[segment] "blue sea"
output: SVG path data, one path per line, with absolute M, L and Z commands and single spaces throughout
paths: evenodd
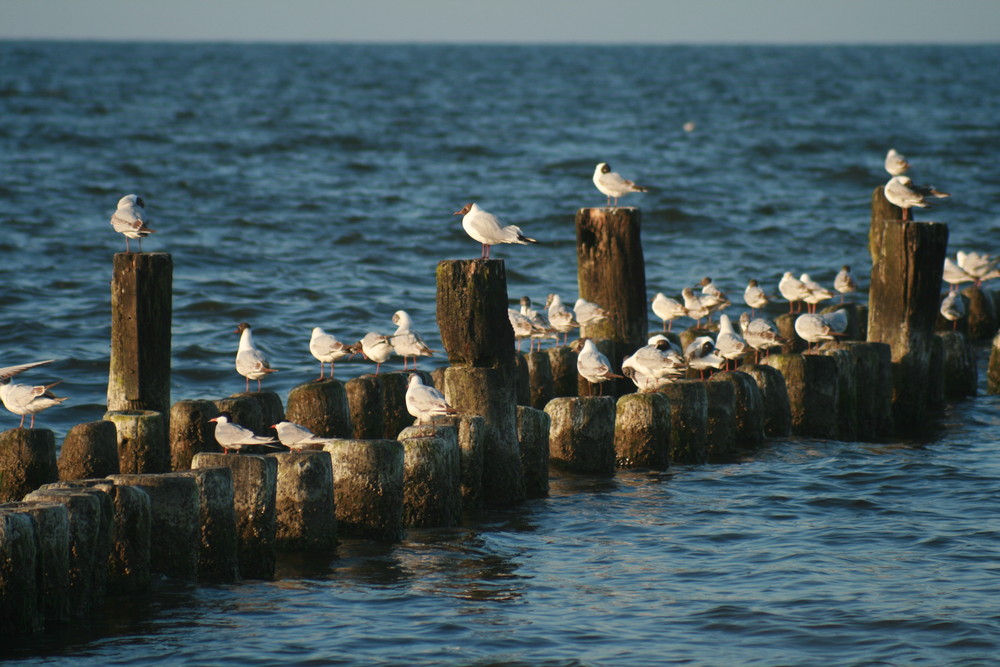
M 890 146 L 909 157 L 914 181 L 950 191 L 953 197 L 917 218 L 950 223 L 950 249 L 1000 253 L 999 47 L 439 46 L 0 42 L 0 366 L 51 358 L 56 362 L 21 376 L 32 383 L 64 381 L 56 390 L 71 400 L 38 416 L 38 424 L 57 433 L 103 416 L 109 352 L 111 260 L 125 245 L 108 221 L 123 194 L 141 194 L 155 232 L 142 249 L 173 254 L 173 399 L 219 398 L 244 389 L 234 366 L 237 322 L 248 321 L 277 372 L 263 386 L 282 395 L 319 372 L 307 349 L 311 327 L 320 326 L 350 342 L 373 330 L 392 333 L 392 312 L 405 308 L 431 347 L 441 350 L 435 315 L 435 266 L 439 260 L 480 256 L 453 213 L 472 200 L 540 241 L 535 246 L 496 246 L 493 255 L 506 261 L 509 297 L 577 296 L 574 215 L 579 208 L 605 204 L 590 179 L 598 161 L 651 189 L 621 201 L 641 208 L 648 289 L 673 294 L 709 275 L 737 301 L 750 277 L 774 292 L 786 269 L 829 285 L 842 264 L 850 264 L 865 291 L 870 270 L 867 242 L 870 196 L 888 177 L 881 164 Z M 276 581 L 205 587 L 160 580 L 146 597 L 113 601 L 92 619 L 29 642 L 3 641 L 14 664 L 449 665 L 987 665 L 1000 656 L 1000 423 L 997 397 L 985 396 L 983 368 L 979 397 L 949 405 L 923 440 L 858 443 L 792 439 L 774 441 L 739 463 L 589 477 L 553 472 L 551 497 L 469 517 L 459 529 L 410 531 L 399 545 L 346 540 L 333 553 L 314 559 L 284 558 Z M 341 380 L 372 371 L 370 362 L 338 364 Z M 13 428 L 19 419 L 3 410 L 0 428 Z M 427 370 L 446 363 L 442 354 L 420 363 Z

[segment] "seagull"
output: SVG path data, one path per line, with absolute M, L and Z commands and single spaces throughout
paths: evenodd
M 578 298 L 574 305 L 574 311 L 575 317 L 580 326 L 588 326 L 606 320 L 609 316 L 608 312 L 597 304 L 583 299 L 584 298 Z
M 728 315 L 722 314 L 720 317 L 720 328 L 716 340 L 716 346 L 720 355 L 727 361 L 735 360 L 739 359 L 749 351 L 751 347 L 744 339 L 734 328 Z
M 721 310 L 731 305 L 731 303 L 725 293 L 720 290 L 712 281 L 711 277 L 705 277 L 698 283 L 702 288 L 701 302 L 710 309 L 709 318 L 711 320 L 711 313 L 717 310 Z
M 1000 270 L 997 268 L 1000 263 L 1000 257 L 992 257 L 984 253 L 958 251 L 956 255 L 957 262 L 957 266 L 964 271 L 967 275 L 971 277 L 977 287 L 984 281 L 1000 276 Z
M 685 357 L 689 367 L 695 369 L 699 370 L 700 376 L 704 379 L 704 370 L 712 368 L 718 369 L 722 367 L 726 360 L 718 355 L 718 351 L 711 337 L 707 336 L 701 336 L 694 339 L 687 347 L 685 351 Z
M 405 397 L 406 408 L 410 415 L 416 418 L 417 423 L 429 423 L 434 416 L 457 414 L 457 410 L 449 405 L 444 396 L 439 390 L 432 386 L 425 385 L 418 374 L 414 373 L 410 375 Z
M 259 350 L 255 348 L 250 325 L 245 322 L 241 322 L 234 331 L 241 335 L 235 364 L 237 372 L 246 378 L 246 391 L 249 392 L 249 380 L 257 380 L 259 392 L 261 389 L 261 379 L 270 373 L 277 372 L 276 368 L 272 370 L 267 360 Z
M 617 208 L 619 197 L 632 192 L 645 192 L 649 189 L 637 185 L 633 182 L 622 177 L 617 173 L 611 171 L 611 167 L 607 163 L 601 162 L 596 167 L 593 176 L 593 181 L 598 190 L 607 196 L 607 205 L 611 207 L 611 197 L 615 200 L 614 204 Z
M 759 351 L 764 350 L 766 356 L 771 348 L 780 347 L 787 341 L 781 336 L 780 331 L 774 322 L 765 318 L 752 318 L 749 313 L 745 312 L 741 314 L 739 322 L 744 340 L 755 349 L 755 361 L 759 361 Z
M 580 326 L 574 317 L 573 312 L 563 304 L 561 297 L 557 294 L 548 294 L 546 302 L 546 307 L 548 310 L 548 319 L 552 327 L 564 334 L 564 346 L 567 342 L 569 331 Z
M 334 335 L 326 333 L 321 327 L 313 327 L 309 347 L 311 354 L 321 363 L 321 374 L 317 380 L 324 380 L 324 363 L 329 363 L 331 371 L 330 379 L 334 378 L 334 362 L 351 354 L 350 347 L 339 341 Z
M 390 341 L 390 337 L 377 332 L 368 332 L 354 347 L 355 352 L 360 351 L 366 359 L 376 362 L 376 377 L 379 373 L 380 365 L 389 359 L 392 354 L 394 349 Z
M 665 336 L 657 335 L 649 339 L 647 345 L 635 351 L 632 355 L 625 358 L 622 365 L 622 371 L 625 376 L 631 379 L 640 391 L 650 391 L 655 390 L 675 379 L 683 376 L 686 371 L 686 365 L 679 351 Z
M 744 291 L 744 300 L 747 305 L 751 307 L 752 312 L 766 307 L 769 303 L 769 297 L 759 285 L 757 279 L 751 279 Z
M 489 259 L 490 247 L 495 244 L 506 243 L 522 244 L 537 243 L 535 239 L 529 238 L 523 235 L 519 227 L 512 225 L 503 226 L 497 217 L 480 208 L 474 201 L 453 214 L 463 216 L 462 221 L 463 227 L 469 236 L 482 244 L 482 259 Z
M 558 340 L 558 334 L 549 322 L 547 318 L 531 308 L 531 299 L 527 296 L 522 296 L 520 300 L 521 308 L 519 312 L 531 322 L 533 328 L 532 339 L 537 340 L 537 349 L 541 351 L 541 339 L 551 337 Z M 531 350 L 531 343 L 529 343 L 529 353 Z
M 23 428 L 25 416 L 31 415 L 30 428 L 34 428 L 35 414 L 69 399 L 65 397 L 56 397 L 50 390 L 62 381 L 58 381 L 49 385 L 33 386 L 11 383 L 12 378 L 26 370 L 53 362 L 53 359 L 0 368 L 0 400 L 6 409 L 14 414 L 22 416 L 18 428 Z
M 126 239 L 126 252 L 130 252 L 129 238 L 139 239 L 139 252 L 141 252 L 141 239 L 156 231 L 147 226 L 147 216 L 144 209 L 145 204 L 142 198 L 134 194 L 129 194 L 119 200 L 116 210 L 112 216 L 110 223 L 115 231 L 123 234 Z
M 975 282 L 976 278 L 963 269 L 947 256 L 944 260 L 943 273 L 943 280 L 950 285 L 950 291 L 955 291 L 962 282 Z
M 694 293 L 691 287 L 687 287 L 682 290 L 682 296 L 684 303 L 684 307 L 688 316 L 696 320 L 696 327 L 700 324 L 701 319 L 708 316 L 711 311 L 702 296 Z
M 800 309 L 793 311 L 792 307 L 795 302 L 803 301 L 812 294 L 802 281 L 794 277 L 791 272 L 785 272 L 779 283 L 779 291 L 782 295 L 789 303 L 789 313 L 795 312 L 799 312 Z
M 884 163 L 885 170 L 892 176 L 898 176 L 904 174 L 908 169 L 910 165 L 905 157 L 894 149 L 890 148 L 887 153 Z
M 407 357 L 413 357 L 413 369 L 417 369 L 417 356 L 431 356 L 435 353 L 425 343 L 422 337 L 411 329 L 412 321 L 407 312 L 403 310 L 397 310 L 392 317 L 392 321 L 398 327 L 395 333 L 391 338 L 391 344 L 397 354 L 404 358 L 404 371 L 407 370 Z
M 591 384 L 598 384 L 602 391 L 600 384 L 614 378 L 623 378 L 624 376 L 613 373 L 609 359 L 597 349 L 592 339 L 586 338 L 584 341 L 582 350 L 578 354 L 577 365 L 578 373 Z
M 945 198 L 951 194 L 939 191 L 932 186 L 920 186 L 913 183 L 909 176 L 901 175 L 891 177 L 885 186 L 884 191 L 885 197 L 890 203 L 899 207 L 903 210 L 903 221 L 909 220 L 909 209 L 913 207 L 926 208 L 931 206 L 925 199 L 930 196 Z
M 281 444 L 292 450 L 304 450 L 313 445 L 324 445 L 332 442 L 333 438 L 323 438 L 314 434 L 308 429 L 296 423 L 287 421 L 282 421 L 270 426 L 276 430 L 278 438 Z
M 957 330 L 957 321 L 965 315 L 965 307 L 963 299 L 960 293 L 956 291 L 949 291 L 940 306 L 940 313 L 947 319 L 953 322 L 953 330 Z
M 834 288 L 841 293 L 840 303 L 844 303 L 844 295 L 857 291 L 857 286 L 856 282 L 851 274 L 850 266 L 844 265 L 834 279 Z
M 832 340 L 836 337 L 842 335 L 847 323 L 847 314 L 845 310 L 839 310 L 834 313 L 826 314 L 805 313 L 799 316 L 794 323 L 794 328 L 797 335 L 807 342 L 809 350 L 813 344 L 826 340 Z
M 275 439 L 265 436 L 258 436 L 250 430 L 231 422 L 229 413 L 223 413 L 208 421 L 216 423 L 214 434 L 216 440 L 227 454 L 232 450 L 238 451 L 249 446 L 258 445 L 278 449 Z
M 520 352 L 521 341 L 526 338 L 529 339 L 529 346 L 533 329 L 532 324 L 530 320 L 518 311 L 513 309 L 508 309 L 508 318 L 512 328 L 517 345 L 518 352 Z
M 809 312 L 815 312 L 816 306 L 819 302 L 833 297 L 833 293 L 828 289 L 813 281 L 807 273 L 802 273 L 799 279 L 808 291 L 810 293 L 803 299 L 809 306 Z
M 688 313 L 684 305 L 674 299 L 665 296 L 662 292 L 658 292 L 652 301 L 652 309 L 655 315 L 663 320 L 663 331 L 672 330 L 672 321 L 679 317 L 687 316 Z

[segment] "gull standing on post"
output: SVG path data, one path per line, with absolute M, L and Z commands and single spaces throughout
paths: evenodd
M 995 278 L 1000 276 L 1000 272 L 997 267 L 1000 265 L 1000 257 L 991 257 L 990 255 L 973 251 L 970 252 L 958 251 L 956 255 L 957 262 L 957 266 L 973 279 L 975 286 L 979 287 L 983 281 Z
M 691 287 L 685 287 L 682 291 L 682 297 L 684 301 L 684 307 L 688 316 L 696 320 L 696 328 L 700 323 L 701 319 L 708 316 L 711 311 L 702 296 L 695 294 Z
M 799 279 L 809 293 L 803 300 L 809 305 L 809 312 L 815 312 L 816 306 L 819 302 L 833 297 L 833 293 L 828 289 L 813 281 L 807 273 L 802 273 Z
M 33 386 L 11 383 L 12 378 L 24 371 L 54 361 L 50 359 L 42 361 L 0 368 L 0 401 L 8 411 L 21 417 L 18 428 L 23 428 L 25 416 L 31 415 L 30 428 L 34 428 L 35 414 L 69 399 L 65 397 L 56 397 L 50 390 L 62 381 L 47 385 Z
M 537 349 L 541 351 L 541 338 L 555 338 L 558 342 L 558 333 L 549 322 L 547 318 L 531 308 L 531 299 L 527 296 L 522 296 L 520 300 L 521 308 L 519 312 L 531 322 L 533 330 L 531 337 L 533 340 L 537 340 Z M 529 343 L 529 353 L 531 350 L 532 340 Z
M 123 234 L 126 239 L 126 252 L 130 252 L 129 243 L 130 238 L 139 239 L 139 252 L 142 252 L 141 245 L 141 239 L 155 231 L 146 225 L 148 220 L 144 208 L 145 204 L 141 197 L 130 193 L 119 200 L 116 210 L 112 216 L 110 223 L 115 231 Z
M 755 349 L 755 362 L 759 362 L 759 351 L 764 350 L 767 357 L 771 348 L 782 346 L 786 341 L 781 335 L 777 325 L 771 320 L 764 318 L 752 318 L 749 313 L 745 312 L 741 314 L 739 322 L 744 340 Z
M 909 168 L 909 163 L 904 156 L 891 147 L 887 153 L 884 163 L 885 170 L 892 176 L 898 176 L 904 174 Z
M 950 194 L 939 191 L 932 186 L 920 186 L 913 183 L 910 177 L 903 175 L 892 177 L 887 183 L 884 189 L 886 199 L 903 210 L 903 221 L 909 220 L 909 211 L 911 207 L 927 208 L 931 206 L 925 199 L 931 195 L 938 198 L 948 198 Z
M 723 313 L 720 317 L 720 328 L 716 340 L 716 346 L 720 355 L 726 360 L 728 368 L 728 361 L 737 360 L 749 351 L 751 347 L 738 332 L 736 332 L 728 316 Z
M 834 288 L 841 293 L 840 303 L 844 303 L 844 295 L 857 291 L 857 286 L 856 282 L 851 274 L 850 266 L 844 265 L 835 278 L 834 283 Z
M 415 373 L 410 375 L 405 397 L 406 410 L 420 423 L 429 423 L 434 416 L 457 414 L 458 411 L 449 405 L 440 391 L 432 386 L 424 385 L 422 378 Z
M 548 312 L 548 318 L 551 325 L 559 332 L 564 333 L 564 346 L 567 342 L 569 331 L 580 326 L 580 325 L 574 317 L 573 312 L 562 303 L 561 298 L 558 294 L 548 294 L 546 304 Z
M 744 300 L 747 305 L 751 307 L 751 315 L 757 310 L 765 308 L 769 304 L 769 299 L 765 292 L 759 285 L 757 279 L 751 279 L 744 291 Z
M 679 351 L 665 336 L 657 335 L 649 339 L 647 345 L 635 351 L 632 355 L 625 358 L 622 365 L 622 371 L 625 376 L 630 378 L 640 391 L 653 391 L 675 379 L 682 377 L 686 371 L 686 365 Z
M 943 280 L 951 285 L 949 291 L 953 291 L 957 290 L 960 284 L 964 282 L 975 282 L 975 278 L 949 258 L 945 256 L 943 270 Z
M 258 445 L 278 449 L 276 442 L 273 438 L 255 435 L 251 430 L 234 423 L 230 422 L 230 414 L 223 413 L 208 421 L 216 423 L 214 434 L 216 441 L 228 455 L 231 449 L 238 451 L 249 446 Z
M 577 366 L 579 374 L 592 385 L 597 384 L 602 394 L 602 383 L 614 378 L 621 378 L 625 377 L 612 372 L 609 359 L 597 349 L 592 340 L 588 338 L 584 340 L 583 347 L 578 355 Z
M 794 323 L 794 328 L 797 335 L 808 343 L 807 351 L 811 350 L 812 344 L 827 340 L 832 340 L 836 337 L 842 335 L 847 325 L 847 312 L 841 309 L 833 313 L 825 314 L 806 313 L 799 316 Z
M 605 320 L 610 316 L 608 312 L 597 304 L 578 297 L 573 309 L 576 320 L 581 326 L 588 326 Z
M 381 364 L 388 360 L 394 350 L 388 336 L 375 332 L 368 332 L 356 345 L 353 351 L 356 352 L 360 351 L 364 357 L 376 363 L 376 371 L 375 375 L 378 376 Z
M 425 343 L 421 336 L 416 332 L 412 331 L 412 320 L 406 311 L 398 310 L 393 314 L 392 321 L 398 327 L 391 339 L 391 344 L 397 354 L 404 358 L 404 371 L 407 370 L 407 357 L 413 357 L 413 369 L 417 369 L 417 356 L 431 356 L 435 353 Z
M 331 371 L 330 379 L 334 378 L 334 365 L 336 361 L 351 354 L 350 347 L 339 341 L 334 335 L 326 333 L 321 327 L 314 327 L 312 333 L 309 345 L 310 353 L 321 363 L 321 373 L 318 380 L 324 380 L 324 363 L 329 363 Z
M 519 353 L 522 339 L 529 339 L 529 346 L 533 329 L 531 321 L 526 317 L 516 310 L 512 309 L 508 309 L 508 318 L 514 334 L 515 339 L 517 343 L 517 349 Z
M 652 309 L 655 315 L 663 320 L 663 331 L 672 330 L 672 321 L 679 317 L 687 316 L 688 312 L 684 305 L 674 299 L 665 296 L 662 292 L 658 292 L 652 301 Z
M 731 303 L 725 293 L 715 285 L 710 277 L 705 277 L 698 283 L 702 288 L 701 302 L 710 309 L 709 318 L 711 320 L 711 313 L 728 307 Z
M 280 443 L 292 450 L 304 450 L 314 445 L 323 445 L 327 444 L 333 440 L 332 438 L 323 438 L 314 434 L 308 429 L 296 423 L 287 421 L 282 421 L 270 426 L 276 430 Z
M 718 369 L 722 367 L 726 360 L 720 356 L 714 342 L 710 336 L 701 336 L 694 339 L 687 347 L 685 351 L 685 357 L 689 367 L 698 370 L 701 377 L 704 378 L 704 371 L 707 369 Z
M 793 304 L 804 300 L 811 295 L 810 291 L 802 281 L 794 277 L 791 272 L 786 271 L 779 283 L 779 291 L 782 295 L 789 303 L 789 313 L 799 312 L 801 307 L 793 312 Z
M 481 259 L 489 259 L 491 245 L 503 243 L 523 244 L 538 243 L 535 239 L 524 236 L 519 227 L 512 225 L 503 226 L 497 217 L 480 208 L 474 201 L 453 214 L 463 216 L 462 221 L 463 227 L 469 236 L 482 244 L 482 254 Z
M 607 163 L 601 162 L 596 167 L 593 176 L 593 181 L 598 190 L 607 196 L 607 206 L 611 207 L 611 199 L 613 196 L 615 208 L 617 207 L 619 197 L 632 192 L 645 192 L 649 189 L 637 185 L 632 181 L 625 179 L 617 173 L 611 171 L 611 167 Z
M 953 330 L 957 330 L 957 321 L 965 315 L 965 306 L 961 293 L 956 291 L 949 291 L 941 304 L 940 309 L 942 316 L 953 322 Z
M 276 368 L 272 370 L 264 355 L 255 347 L 250 325 L 242 321 L 234 331 L 241 335 L 235 364 L 237 372 L 246 378 L 246 391 L 249 392 L 249 380 L 257 380 L 259 392 L 261 389 L 261 379 L 269 373 L 277 372 Z

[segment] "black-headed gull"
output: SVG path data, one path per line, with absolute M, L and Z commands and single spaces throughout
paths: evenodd
M 599 392 L 602 393 L 602 383 L 614 378 L 621 378 L 625 376 L 613 373 L 609 359 L 597 349 L 593 341 L 588 338 L 583 341 L 583 346 L 577 357 L 577 368 L 580 375 L 592 385 L 597 384 L 599 388 Z
M 368 332 L 357 344 L 353 349 L 354 353 L 360 351 L 364 357 L 376 363 L 376 369 L 375 376 L 379 374 L 381 364 L 388 360 L 394 351 L 389 336 L 376 332 Z
M 757 279 L 751 279 L 744 291 L 744 301 L 751 309 L 752 314 L 757 310 L 765 308 L 769 303 L 769 298 L 763 289 L 759 285 Z
M 1000 265 L 1000 256 L 996 257 L 991 257 L 990 255 L 973 251 L 968 252 L 962 251 L 958 251 L 956 255 L 957 266 L 973 279 L 975 285 L 980 286 L 982 282 L 1000 276 L 1000 270 L 997 269 Z
M 829 290 L 810 278 L 807 273 L 802 273 L 799 279 L 809 293 L 803 300 L 808 304 L 809 312 L 815 312 L 817 304 L 824 300 L 833 298 L 833 293 Z
M 567 343 L 569 331 L 580 326 L 574 316 L 572 311 L 562 302 L 561 297 L 557 294 L 552 293 L 547 295 L 546 305 L 549 323 L 559 332 L 563 333 L 564 337 L 564 345 Z
M 578 298 L 574 305 L 573 309 L 576 320 L 581 326 L 587 326 L 598 323 L 605 320 L 609 317 L 609 313 L 597 304 L 583 299 L 584 298 Z
M 848 322 L 846 310 L 841 309 L 833 313 L 825 314 L 806 313 L 799 316 L 794 323 L 795 333 L 808 343 L 807 351 L 811 349 L 813 344 L 826 340 L 832 340 L 844 333 Z
M 527 296 L 522 296 L 520 300 L 520 313 L 531 322 L 533 329 L 531 336 L 533 340 L 529 343 L 529 353 L 531 350 L 531 345 L 537 340 L 537 349 L 541 351 L 541 338 L 555 338 L 558 342 L 558 332 L 554 329 L 545 316 L 539 313 L 531 307 L 531 299 Z
M 517 310 L 512 309 L 508 309 L 508 318 L 513 331 L 519 353 L 522 339 L 529 339 L 530 346 L 531 336 L 533 332 L 533 327 L 531 321 Z
M 625 376 L 631 379 L 640 391 L 653 391 L 674 380 L 684 376 L 687 367 L 679 350 L 664 336 L 658 335 L 649 339 L 647 345 L 637 350 L 623 360 L 622 371 Z
M 239 451 L 244 448 L 256 445 L 272 448 L 279 448 L 273 438 L 255 435 L 251 430 L 231 422 L 229 413 L 223 413 L 208 421 L 216 423 L 214 434 L 216 440 L 227 454 L 232 450 Z
M 520 228 L 514 225 L 502 225 L 498 217 L 480 208 L 475 202 L 467 204 L 453 215 L 462 215 L 462 225 L 469 236 L 482 244 L 482 254 L 481 259 L 489 259 L 491 245 L 506 243 L 521 244 L 537 243 L 537 241 L 522 234 Z
M 947 319 L 953 322 L 953 330 L 957 329 L 957 321 L 965 315 L 965 305 L 961 293 L 956 291 L 949 291 L 940 306 L 940 313 Z
M 943 268 L 943 280 L 950 285 L 950 291 L 955 291 L 962 282 L 974 282 L 976 279 L 949 258 L 945 256 Z
M 851 270 L 849 265 L 844 265 L 834 279 L 834 287 L 841 295 L 840 303 L 844 303 L 844 295 L 857 291 L 857 285 L 855 280 L 851 274 Z
M 726 360 L 720 356 L 714 342 L 710 336 L 701 336 L 694 339 L 685 349 L 685 358 L 689 367 L 698 370 L 701 377 L 704 378 L 704 371 L 708 369 L 718 369 L 722 367 Z
M 129 243 L 130 238 L 139 240 L 139 252 L 142 252 L 141 243 L 142 238 L 155 231 L 147 226 L 148 219 L 144 209 L 145 204 L 142 198 L 134 194 L 129 194 L 119 200 L 116 210 L 112 216 L 110 223 L 115 231 L 123 234 L 126 239 L 126 252 L 130 252 Z
M 321 363 L 321 373 L 318 380 L 324 380 L 324 363 L 329 363 L 331 371 L 330 379 L 333 379 L 335 362 L 340 359 L 351 354 L 351 347 L 338 340 L 334 335 L 326 333 L 321 327 L 313 327 L 309 347 L 311 354 Z
M 287 421 L 282 421 L 272 425 L 276 432 L 279 440 L 281 444 L 293 450 L 303 450 L 315 445 L 326 445 L 334 439 L 329 438 L 323 438 L 314 434 L 308 429 L 296 423 Z
M 744 339 L 734 328 L 728 316 L 724 314 L 720 316 L 720 328 L 716 338 L 716 347 L 719 353 L 727 362 L 728 367 L 728 361 L 738 360 L 750 351 L 751 347 Z
M 931 206 L 925 199 L 931 196 L 939 198 L 945 198 L 950 196 L 949 194 L 938 190 L 932 186 L 920 186 L 913 183 L 911 178 L 904 175 L 892 177 L 885 186 L 884 191 L 885 197 L 890 203 L 899 207 L 903 210 L 903 221 L 909 220 L 909 211 L 911 207 L 927 208 Z
M 683 304 L 672 298 L 665 296 L 662 292 L 658 292 L 652 301 L 652 309 L 655 315 L 663 321 L 663 331 L 672 330 L 672 321 L 679 317 L 683 317 L 688 315 L 687 311 Z
M 892 176 L 898 176 L 904 174 L 909 168 L 909 163 L 905 157 L 894 149 L 890 148 L 887 153 L 884 163 L 885 170 Z
M 241 322 L 234 331 L 240 334 L 240 340 L 235 363 L 236 370 L 246 378 L 246 391 L 249 392 L 249 380 L 256 380 L 258 384 L 258 391 L 260 391 L 262 378 L 269 374 L 278 371 L 271 368 L 263 353 L 255 347 L 250 325 L 245 322 Z
M 397 354 L 404 358 L 404 366 L 403 370 L 407 370 L 407 359 L 413 356 L 413 369 L 417 369 L 417 356 L 431 356 L 435 353 L 426 344 L 420 334 L 412 330 L 412 319 L 405 310 L 397 310 L 392 317 L 392 322 L 397 325 L 397 330 L 390 338 L 391 345 Z
M 611 167 L 607 163 L 601 162 L 596 167 L 593 176 L 593 181 L 598 190 L 607 197 L 607 206 L 611 207 L 611 199 L 614 198 L 614 206 L 618 207 L 618 199 L 626 194 L 634 192 L 645 192 L 649 189 L 637 185 L 632 181 L 625 179 L 617 173 L 611 171 Z
M 806 298 L 811 296 L 811 292 L 803 282 L 799 279 L 794 277 L 791 272 L 786 271 L 781 279 L 779 283 L 779 291 L 784 298 L 789 301 L 789 313 L 800 311 L 801 307 L 793 311 L 793 304 L 804 301 Z
M 704 305 L 708 307 L 710 311 L 709 317 L 711 320 L 711 313 L 728 307 L 731 303 L 725 293 L 715 285 L 710 277 L 705 277 L 697 284 L 702 287 L 701 294 L 701 300 Z
M 688 316 L 696 320 L 696 327 L 700 324 L 701 319 L 708 316 L 712 311 L 705 301 L 710 298 L 703 298 L 703 295 L 695 294 L 692 288 L 686 286 L 682 291 L 682 297 L 684 302 L 684 306 Z
M 769 354 L 770 348 L 781 347 L 786 341 L 781 335 L 777 325 L 771 320 L 764 318 L 753 318 L 749 313 L 745 312 L 741 314 L 739 322 L 744 340 L 755 349 L 755 361 L 759 361 L 759 351 L 764 350 L 765 356 Z
M 34 428 L 35 414 L 69 399 L 65 397 L 56 397 L 50 390 L 53 386 L 59 385 L 60 381 L 47 385 L 33 386 L 12 383 L 12 378 L 29 369 L 53 362 L 51 359 L 42 361 L 0 368 L 0 400 L 6 409 L 14 414 L 22 416 L 18 428 L 23 428 L 25 416 L 31 415 L 31 420 L 29 428 Z
M 457 410 L 450 406 L 441 392 L 435 388 L 424 384 L 421 377 L 415 373 L 410 375 L 405 397 L 406 408 L 410 415 L 416 418 L 417 423 L 429 423 L 434 416 L 443 415 L 457 414 Z

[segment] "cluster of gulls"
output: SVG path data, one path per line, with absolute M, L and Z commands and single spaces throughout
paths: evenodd
M 720 312 L 718 334 L 698 336 L 683 350 L 667 336 L 659 333 L 622 361 L 622 375 L 614 372 L 608 359 L 588 337 L 574 341 L 580 375 L 596 386 L 613 378 L 629 377 L 640 391 L 652 391 L 686 374 L 688 367 L 703 372 L 720 368 L 752 351 L 758 356 L 786 343 L 773 320 L 754 316 L 772 300 L 755 279 L 749 281 L 742 298 L 751 311 L 741 313 L 736 327 L 727 315 Z M 414 329 L 409 315 L 401 309 L 392 316 L 395 334 L 369 332 L 354 344 L 346 344 L 317 326 L 312 330 L 309 351 L 320 364 L 319 380 L 324 380 L 326 363 L 332 380 L 336 361 L 359 354 L 376 363 L 376 373 L 393 354 L 403 357 L 403 369 L 417 368 L 417 358 L 435 354 Z M 529 340 L 529 351 L 540 348 L 545 338 L 566 345 L 570 331 L 609 319 L 614 313 L 597 304 L 579 298 L 571 310 L 557 294 L 548 294 L 543 314 L 532 308 L 530 297 L 521 297 L 520 310 L 507 310 L 519 351 L 524 338 Z M 786 271 L 778 285 L 779 292 L 789 303 L 789 312 L 800 312 L 803 301 L 808 309 L 795 320 L 795 332 L 811 345 L 842 335 L 848 323 L 846 310 L 817 314 L 816 305 L 835 296 L 804 273 L 798 278 Z M 695 320 L 695 327 L 732 304 L 724 292 L 707 276 L 699 284 L 682 289 L 680 301 L 658 292 L 652 301 L 652 312 L 663 321 L 663 332 L 671 331 L 674 319 L 685 316 Z M 328 442 L 298 424 L 283 422 L 273 425 L 279 439 L 256 435 L 224 413 L 213 419 L 216 439 L 226 452 L 256 445 L 299 449 Z M 954 261 L 946 257 L 943 278 L 951 287 L 941 306 L 942 315 L 956 324 L 966 310 L 957 288 L 966 281 L 978 285 L 1000 275 L 1000 257 L 959 251 Z M 22 372 L 54 361 L 48 360 L 0 368 L 0 399 L 9 411 L 22 417 L 19 429 L 30 414 L 32 429 L 36 413 L 68 400 L 50 391 L 59 382 L 35 386 L 16 384 L 11 380 Z M 481 259 L 488 259 L 492 245 L 537 243 L 473 202 L 456 211 L 467 234 L 482 245 Z M 903 209 L 904 221 L 912 207 L 929 208 L 928 197 L 949 197 L 934 187 L 917 186 L 906 173 L 911 165 L 903 155 L 890 148 L 884 161 L 891 178 L 884 188 L 887 200 Z M 134 193 L 121 198 L 111 219 L 112 228 L 126 238 L 126 252 L 131 252 L 129 240 L 136 239 L 142 252 L 142 239 L 156 231 L 149 227 L 143 199 Z M 435 416 L 455 413 L 439 390 L 424 384 L 419 374 L 410 375 L 405 399 L 408 412 L 423 424 Z M 236 327 L 240 337 L 235 366 L 249 392 L 250 380 L 256 380 L 260 391 L 262 378 L 275 371 L 255 343 L 248 322 Z M 594 170 L 592 181 L 611 207 L 624 195 L 648 191 L 600 162 Z M 832 284 L 841 299 L 858 289 L 848 266 L 843 266 Z

